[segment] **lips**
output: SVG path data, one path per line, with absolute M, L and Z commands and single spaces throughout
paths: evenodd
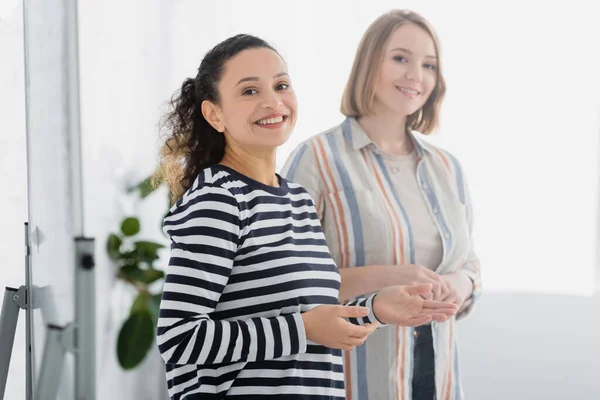
M 255 122 L 254 124 L 262 129 L 273 130 L 277 130 L 285 126 L 286 126 L 289 116 L 275 113 L 263 117 Z
M 396 89 L 410 98 L 415 98 L 421 94 L 418 90 L 406 87 L 400 86 L 396 86 Z
M 272 116 L 265 118 L 262 119 L 256 122 L 256 124 L 263 126 L 267 125 L 271 125 L 278 124 L 284 121 L 287 117 L 282 115 L 278 115 L 280 116 Z

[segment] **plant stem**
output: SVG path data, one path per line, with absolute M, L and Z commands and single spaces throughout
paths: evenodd
M 136 282 L 128 278 L 127 278 L 121 274 L 119 274 L 118 277 L 133 286 L 140 292 L 150 295 L 151 294 L 148 289 L 148 288 L 138 282 Z

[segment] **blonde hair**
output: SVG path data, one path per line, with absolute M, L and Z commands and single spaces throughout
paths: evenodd
M 427 32 L 433 40 L 438 59 L 436 84 L 431 94 L 421 109 L 408 116 L 406 126 L 407 130 L 415 130 L 425 134 L 433 132 L 438 125 L 441 105 L 446 91 L 446 85 L 441 71 L 440 48 L 439 40 L 431 25 L 421 16 L 414 12 L 406 10 L 394 10 L 379 16 L 368 28 L 362 38 L 357 50 L 351 72 L 344 91 L 341 104 L 341 113 L 348 117 L 359 117 L 372 114 L 375 95 L 374 90 L 375 79 L 379 71 L 385 56 L 385 50 L 392 34 L 399 27 L 409 23 L 413 23 Z

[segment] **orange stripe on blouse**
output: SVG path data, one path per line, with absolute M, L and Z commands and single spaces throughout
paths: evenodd
M 450 330 L 449 337 L 449 352 L 447 366 L 447 371 L 446 375 L 447 377 L 447 381 L 443 387 L 443 389 L 445 392 L 445 400 L 450 400 L 452 385 L 452 371 L 453 351 L 452 353 L 453 345 L 453 320 L 447 321 L 450 325 L 449 330 Z M 444 397 L 443 393 L 442 395 L 443 399 Z
M 348 268 L 348 240 L 346 236 L 344 216 L 342 215 L 343 209 L 340 197 L 335 185 L 335 181 L 325 154 L 324 146 L 322 142 L 321 138 L 316 138 L 317 146 L 313 141 L 311 144 L 316 155 L 317 152 L 321 155 L 322 160 L 318 157 L 316 157 L 321 177 L 326 186 L 329 193 L 334 193 L 334 197 L 336 204 L 332 206 L 336 231 L 337 240 L 340 247 L 340 251 L 342 268 Z M 344 350 L 344 358 L 345 364 L 344 373 L 346 385 L 346 400 L 352 400 L 352 383 L 351 352 Z M 326 173 L 333 187 L 330 187 L 325 178 Z
M 333 193 L 336 205 L 337 205 L 338 221 L 338 234 L 341 234 L 340 250 L 342 250 L 340 253 L 342 257 L 342 268 L 349 268 L 349 242 L 347 228 L 344 213 L 344 208 L 339 193 L 339 189 L 336 185 L 336 181 L 333 175 L 332 170 L 327 159 L 322 139 L 319 136 L 316 140 L 325 170 L 330 180 L 333 187 L 329 188 L 331 193 Z
M 395 221 L 400 237 L 400 243 L 397 242 L 396 231 L 397 230 L 393 229 L 394 257 L 394 264 L 404 264 L 404 253 L 403 244 L 404 242 L 402 228 L 399 218 L 395 211 L 380 174 L 372 158 L 372 155 L 363 149 L 362 153 L 365 160 L 373 172 L 381 190 L 383 196 L 387 205 L 386 210 L 389 217 Z M 396 395 L 402 400 L 404 400 L 405 390 L 405 345 L 400 346 L 400 342 L 399 338 L 400 334 L 400 327 L 396 326 L 395 329 L 396 338 L 395 369 L 396 373 L 394 374 Z M 405 327 L 402 327 L 402 343 L 405 343 Z M 399 246 L 400 254 L 398 258 L 397 250 Z M 398 356 L 401 351 L 401 357 Z M 400 347 L 403 349 L 400 351 Z
M 448 171 L 448 173 L 451 177 L 452 173 L 452 172 L 450 164 L 448 159 L 439 149 L 435 148 L 434 149 L 436 152 L 440 157 L 444 163 Z

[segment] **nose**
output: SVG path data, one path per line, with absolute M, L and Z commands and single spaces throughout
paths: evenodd
M 282 98 L 281 98 L 280 94 L 274 91 L 268 91 L 263 97 L 263 108 L 267 108 L 276 109 L 282 106 L 283 104 Z
M 421 83 L 423 78 L 423 71 L 421 67 L 412 63 L 410 63 L 407 68 L 406 73 L 406 79 L 417 83 Z

